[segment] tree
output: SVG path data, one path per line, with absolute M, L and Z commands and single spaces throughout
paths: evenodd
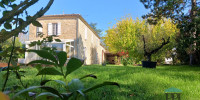
M 12 47 L 13 38 L 10 38 L 3 43 L 2 44 L 2 49 L 5 50 L 10 47 Z M 16 38 L 15 43 L 15 47 L 22 47 L 22 44 L 19 40 L 19 38 Z
M 198 19 L 199 15 L 198 16 L 199 7 L 198 5 L 200 2 L 196 0 L 139 0 L 144 4 L 145 8 L 150 9 L 151 11 L 150 13 L 143 16 L 143 18 L 148 18 L 148 22 L 155 24 L 163 17 L 169 18 L 173 19 L 176 23 L 178 23 L 180 27 L 179 28 L 181 31 L 180 35 L 177 39 L 179 43 L 178 46 L 179 47 L 184 47 L 181 49 L 177 49 L 181 54 L 179 55 L 183 55 L 186 54 L 186 49 L 188 48 L 191 50 L 187 50 L 191 52 L 188 52 L 190 56 L 190 64 L 191 66 L 194 62 L 194 55 L 198 54 L 198 35 L 197 31 L 198 23 L 195 21 Z M 185 42 L 181 42 L 182 40 L 185 41 L 189 41 L 189 46 L 187 42 L 185 45 Z M 188 37 L 180 38 L 180 37 L 184 36 L 188 35 L 187 36 Z M 189 12 L 185 11 L 189 9 Z M 189 36 L 188 36 L 189 33 L 191 35 Z M 183 57 L 182 59 L 184 59 Z M 189 24 L 186 24 L 187 23 Z M 200 57 L 200 54 L 199 55 Z
M 134 57 L 136 61 L 138 61 L 142 60 L 144 56 L 146 57 L 148 61 L 151 61 L 151 57 L 153 54 L 153 60 L 163 59 L 162 58 L 164 57 L 166 50 L 170 50 L 174 47 L 175 43 L 175 38 L 176 34 L 178 31 L 175 24 L 174 25 L 170 19 L 164 19 L 159 21 L 157 25 L 152 25 L 148 24 L 146 20 L 142 20 L 136 19 L 138 20 L 134 20 L 131 18 L 125 18 L 115 24 L 113 28 L 111 28 L 106 31 L 107 33 L 105 37 L 104 36 L 106 46 L 108 47 L 110 51 L 115 53 L 117 52 L 124 51 L 128 51 L 129 55 L 129 56 Z
M 100 37 L 102 37 L 102 30 L 101 29 L 97 29 L 96 25 L 98 24 L 96 23 L 91 23 L 89 24 Z
M 32 16 L 30 16 L 26 10 L 28 8 L 38 2 L 40 0 L 20 0 L 20 3 L 19 3 L 15 0 L 1 0 L 0 3 L 0 9 L 2 13 L 3 16 L 0 19 L 0 26 L 4 28 L 0 30 L 0 41 L 3 42 L 12 37 L 14 37 L 13 39 L 12 48 L 8 63 L 7 73 L 5 81 L 3 85 L 2 91 L 4 91 L 6 86 L 10 71 L 10 64 L 12 59 L 13 53 L 15 47 L 15 43 L 16 37 L 20 32 L 24 32 L 25 28 L 30 24 L 32 23 L 32 24 L 39 27 L 43 27 L 42 26 L 36 19 L 44 15 L 45 12 L 49 9 L 52 4 L 54 0 L 49 0 L 48 4 L 43 8 L 42 8 Z M 24 21 L 23 16 L 27 16 L 26 17 Z

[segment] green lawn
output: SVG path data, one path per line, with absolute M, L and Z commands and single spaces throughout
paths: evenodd
M 68 83 L 72 78 L 78 78 L 84 75 L 93 73 L 94 74 L 99 78 L 97 79 L 88 78 L 83 81 L 85 83 L 86 87 L 90 85 L 91 86 L 104 81 L 110 81 L 117 82 L 119 83 L 121 87 L 119 88 L 115 86 L 108 86 L 101 88 L 98 89 L 92 92 L 88 93 L 90 100 L 146 100 L 165 100 L 165 97 L 164 90 L 168 88 L 173 87 L 181 89 L 183 92 L 181 95 L 181 100 L 199 100 L 200 96 L 200 67 L 182 66 L 160 66 L 155 69 L 149 69 L 140 67 L 132 66 L 127 67 L 110 65 L 108 66 L 93 65 L 89 66 L 84 66 L 71 74 L 67 79 Z M 23 69 L 27 70 L 26 77 L 22 80 L 32 85 L 39 85 L 39 83 L 41 76 L 34 76 L 37 74 L 37 70 L 34 68 L 28 67 Z M 15 84 L 18 82 L 13 75 L 9 80 L 9 81 L 8 85 Z M 62 77 L 58 76 L 47 76 L 46 79 L 50 79 L 63 80 Z M 56 84 L 56 86 L 54 83 L 55 88 L 59 88 L 60 91 L 64 91 L 60 86 Z M 46 84 L 48 85 L 52 85 L 54 84 L 51 83 Z M 1 86 L 2 86 L 2 82 L 1 80 L 0 85 Z M 1 78 L 2 80 L 2 76 L 1 74 Z

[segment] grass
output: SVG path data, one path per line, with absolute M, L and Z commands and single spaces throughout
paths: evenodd
M 200 96 L 200 67 L 182 66 L 159 66 L 155 69 L 151 69 L 143 68 L 139 66 L 130 66 L 126 67 L 113 65 L 104 66 L 96 65 L 93 65 L 89 66 L 84 66 L 77 70 L 67 77 L 67 82 L 74 78 L 78 78 L 84 75 L 93 73 L 94 74 L 98 77 L 98 79 L 94 79 L 90 78 L 84 79 L 83 82 L 84 82 L 86 87 L 95 85 L 96 84 L 101 83 L 104 81 L 110 81 L 117 82 L 119 83 L 121 87 L 119 88 L 115 86 L 108 86 L 100 88 L 87 94 L 88 95 L 90 100 L 165 100 L 165 97 L 164 90 L 168 88 L 173 87 L 181 89 L 183 91 L 181 95 L 181 100 L 199 100 Z M 34 68 L 28 67 L 23 69 L 27 71 L 26 73 L 26 77 L 22 79 L 24 80 L 22 81 L 27 82 L 32 85 L 39 85 L 40 80 L 41 76 L 34 76 L 37 74 L 37 70 Z M 16 79 L 14 75 L 12 75 L 9 80 L 8 82 L 8 86 L 19 83 Z M 59 76 L 47 76 L 46 79 L 50 79 L 63 80 L 63 78 Z M 59 89 L 61 91 L 65 91 L 58 85 L 53 83 L 53 82 L 47 84 L 55 87 Z M 2 86 L 2 82 L 4 81 L 0 81 L 0 86 Z M 0 76 L 2 80 L 2 73 L 0 73 Z

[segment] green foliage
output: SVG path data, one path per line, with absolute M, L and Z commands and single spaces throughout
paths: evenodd
M 48 92 L 40 92 L 40 94 L 34 97 L 36 98 L 33 99 L 37 99 L 41 98 L 44 100 L 48 99 L 49 95 L 50 96 L 53 98 L 58 98 L 62 100 L 66 100 L 72 97 L 77 99 L 79 96 L 80 95 L 84 96 L 87 100 L 87 96 L 84 94 L 86 93 L 100 87 L 107 85 L 115 85 L 119 86 L 118 83 L 114 82 L 105 82 L 101 84 L 99 84 L 89 88 L 86 88 L 81 80 L 86 78 L 88 77 L 97 78 L 95 75 L 91 74 L 87 75 L 86 75 L 78 79 L 72 79 L 67 85 L 65 81 L 57 80 L 42 80 L 40 83 L 41 86 L 33 86 L 20 91 L 16 94 L 14 95 L 13 99 L 15 99 L 21 95 L 31 90 L 40 88 L 47 91 Z M 50 50 L 28 50 L 28 52 L 33 52 L 44 59 L 46 60 L 36 60 L 29 63 L 30 64 L 37 64 L 37 67 L 38 71 L 37 75 L 57 75 L 61 76 L 65 79 L 70 74 L 81 67 L 84 61 L 82 61 L 76 58 L 72 58 L 70 59 L 65 68 L 65 64 L 67 60 L 67 53 L 62 51 L 57 53 L 49 51 Z M 46 86 L 46 83 L 51 82 L 53 81 L 60 84 L 64 86 L 64 89 L 67 90 L 63 93 L 60 92 L 56 89 L 52 87 Z M 53 66 L 55 66 L 53 67 L 48 67 L 42 68 L 41 65 L 44 64 Z M 59 67 L 59 71 L 55 68 L 54 67 L 57 67 Z M 62 69 L 66 68 L 65 69 L 65 70 Z
M 134 63 L 134 59 L 130 57 L 122 56 L 121 59 L 121 63 L 125 66 L 129 65 L 133 65 Z
M 180 29 L 180 34 L 176 37 L 177 47 L 177 53 L 178 59 L 180 59 L 183 64 L 187 64 L 189 63 L 190 65 L 195 64 L 200 64 L 199 61 L 200 61 L 199 44 L 200 44 L 198 41 L 200 40 L 199 35 L 199 27 L 200 9 L 199 5 L 200 1 L 198 0 L 140 0 L 144 5 L 146 9 L 150 9 L 150 13 L 147 14 L 142 17 L 144 18 L 148 18 L 148 22 L 153 23 L 151 24 L 156 24 L 162 17 L 171 18 L 174 22 L 178 24 L 178 28 Z M 189 12 L 188 10 L 189 8 Z
M 164 91 L 170 87 L 174 87 L 182 90 L 183 92 L 181 95 L 181 100 L 198 100 L 200 97 L 200 87 L 198 86 L 199 82 L 199 75 L 200 67 L 182 65 L 180 66 L 159 66 L 155 69 L 145 69 L 140 66 L 129 66 L 125 67 L 117 65 L 107 65 L 105 68 L 100 65 L 88 65 L 80 68 L 74 72 L 70 74 L 67 78 L 68 82 L 74 78 L 78 78 L 85 74 L 91 73 L 95 73 L 96 76 L 98 76 L 98 79 L 88 78 L 81 80 L 86 88 L 98 84 L 103 83 L 103 81 L 109 81 L 116 82 L 120 83 L 120 88 L 113 86 L 107 86 L 99 88 L 90 92 L 86 93 L 89 100 L 98 100 L 102 99 L 109 100 L 165 100 L 166 98 Z M 25 67 L 22 69 L 26 71 L 25 75 L 26 77 L 22 79 L 25 83 L 29 82 L 31 86 L 35 86 L 40 83 L 40 76 L 35 76 L 38 72 L 35 67 Z M 58 83 L 54 81 L 50 81 L 45 84 L 45 86 L 50 86 L 62 93 L 66 92 L 65 86 Z M 60 76 L 55 76 L 47 75 L 45 80 L 56 79 L 61 80 L 67 84 L 65 80 Z M 13 84 L 17 85 L 16 80 L 14 74 L 9 78 L 8 86 Z M 41 90 L 41 89 L 31 90 L 39 95 Z M 0 73 L 0 78 L 3 77 L 4 73 Z M 80 97 L 79 99 L 84 100 L 84 97 Z M 12 98 L 12 93 L 8 95 Z M 42 90 L 44 93 L 48 91 Z M 73 100 L 73 97 L 69 98 Z M 17 96 L 22 97 L 23 95 Z M 56 68 L 59 70 L 59 67 Z M 2 84 L 1 80 L 0 84 Z M 41 99 L 44 100 L 46 99 Z
M 164 56 L 166 51 L 171 50 L 175 45 L 175 38 L 177 33 L 179 32 L 175 24 L 174 25 L 170 19 L 164 19 L 159 21 L 158 24 L 154 25 L 151 25 L 146 22 L 146 20 L 138 20 L 140 19 L 134 20 L 130 17 L 126 18 L 125 18 L 117 22 L 113 27 L 113 28 L 108 29 L 107 32 L 106 36 L 104 37 L 105 41 L 104 41 L 108 48 L 110 52 L 117 53 L 123 51 L 128 51 L 130 57 L 134 58 L 136 61 L 137 62 L 142 60 L 145 54 L 144 50 L 144 44 L 142 36 L 146 37 L 144 38 L 146 42 L 146 47 L 145 51 L 150 52 L 156 49 L 161 46 L 164 42 L 165 41 L 170 37 L 170 43 L 161 48 L 156 52 L 152 53 L 153 54 L 153 60 L 157 61 L 155 60 L 163 59 Z
M 3 43 L 2 43 L 1 47 L 2 45 L 2 53 L 1 51 L 0 55 L 2 58 L 3 63 L 4 62 L 8 62 L 11 52 L 13 47 L 12 48 L 13 39 L 11 38 L 7 40 Z M 24 58 L 25 54 L 25 50 L 26 49 L 22 48 L 22 45 L 18 38 L 16 38 L 15 42 L 15 46 L 13 52 L 14 52 L 13 57 L 12 55 L 13 60 L 17 61 L 17 58 Z

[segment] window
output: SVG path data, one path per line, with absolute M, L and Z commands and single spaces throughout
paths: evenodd
M 61 35 L 61 23 L 48 23 L 48 35 Z
M 67 58 L 69 58 L 73 57 L 75 52 L 74 49 L 74 41 L 69 41 L 71 42 L 66 42 L 66 46 Z
M 52 35 L 58 35 L 58 24 L 56 23 L 52 23 Z
M 56 48 L 56 51 L 63 51 L 63 44 L 59 43 L 53 43 L 52 46 L 54 48 Z
M 36 37 L 38 37 L 42 35 L 42 27 L 36 27 Z

